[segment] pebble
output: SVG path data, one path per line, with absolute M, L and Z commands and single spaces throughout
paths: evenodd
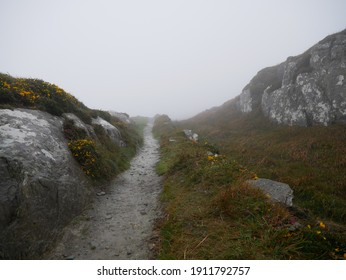
M 104 196 L 106 193 L 103 191 L 101 191 L 95 194 L 98 196 Z

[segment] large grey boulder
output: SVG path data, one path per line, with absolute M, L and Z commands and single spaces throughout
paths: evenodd
M 38 110 L 17 109 L 13 110 L 1 109 L 0 114 L 0 243 L 0 258 L 28 258 L 35 257 L 47 248 L 54 239 L 61 228 L 65 225 L 88 204 L 90 196 L 90 183 L 70 153 L 62 128 L 63 119 Z
M 273 67 L 265 68 L 258 73 L 243 90 L 237 102 L 237 109 L 244 113 L 250 113 L 257 108 L 261 109 L 265 116 L 278 123 L 307 126 L 317 124 L 328 125 L 336 121 L 346 122 L 346 29 L 342 32 L 329 36 L 299 56 L 289 57 L 285 62 Z
M 279 202 L 287 205 L 288 206 L 292 206 L 293 204 L 292 199 L 293 201 L 293 191 L 288 184 L 283 183 L 267 179 L 260 178 L 256 180 L 248 180 L 247 183 L 249 183 L 252 187 L 260 189 L 269 196 L 271 200 L 275 202 Z

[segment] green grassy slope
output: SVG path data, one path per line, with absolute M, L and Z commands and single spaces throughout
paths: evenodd
M 345 202 L 345 156 L 346 128 L 341 125 L 308 128 L 279 126 L 268 122 L 259 112 L 246 115 L 237 115 L 231 110 L 227 112 L 234 104 L 230 102 L 219 109 L 213 109 L 187 121 L 174 123 L 158 118 L 155 127 L 161 142 L 161 160 L 157 167 L 158 173 L 164 175 L 164 191 L 162 195 L 167 217 L 163 221 L 161 227 L 161 245 L 160 258 L 186 259 L 337 259 L 346 257 Z M 289 183 L 295 192 L 294 207 L 290 209 L 270 203 L 265 195 L 248 187 L 243 181 L 257 176 Z M 180 131 L 184 128 L 192 129 L 201 135 L 199 143 L 194 143 L 186 139 Z M 207 151 L 218 151 L 221 156 L 215 157 L 208 156 Z M 233 118 L 224 118 L 224 112 L 228 113 Z M 298 221 L 301 227 L 293 230 Z

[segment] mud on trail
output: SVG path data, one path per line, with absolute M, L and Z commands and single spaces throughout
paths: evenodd
M 155 165 L 159 158 L 159 144 L 153 137 L 151 131 L 153 126 L 149 124 L 144 131 L 144 145 L 132 161 L 130 169 L 121 174 L 107 187 L 105 192 L 98 192 L 91 208 L 87 210 L 64 230 L 63 236 L 56 246 L 44 259 L 89 259 L 93 260 L 102 259 L 150 259 L 152 250 L 154 245 L 152 241 L 154 224 L 160 214 L 159 203 L 159 195 L 161 191 L 161 184 L 160 179 L 155 172 Z

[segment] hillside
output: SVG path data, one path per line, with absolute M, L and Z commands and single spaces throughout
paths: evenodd
M 320 161 L 316 162 L 313 169 L 302 160 L 302 152 L 298 151 L 292 155 L 295 159 L 284 158 L 287 151 L 281 149 L 289 147 L 293 149 L 302 143 L 293 144 L 278 126 L 276 130 L 268 129 L 270 124 L 260 134 L 261 128 L 252 132 L 249 122 L 239 123 L 248 127 L 243 130 L 238 127 L 235 138 L 225 134 L 222 143 L 217 137 L 217 133 L 210 137 L 205 137 L 200 133 L 198 142 L 189 140 L 182 131 L 186 124 L 170 122 L 168 116 L 156 119 L 154 130 L 161 143 L 161 159 L 157 166 L 157 172 L 164 176 L 164 188 L 161 198 L 166 216 L 160 224 L 161 236 L 159 258 L 167 259 L 346 259 L 346 241 L 344 181 L 345 172 L 340 169 L 335 171 L 337 163 L 322 173 L 323 168 L 330 163 L 331 158 L 325 156 L 324 148 L 320 146 L 319 153 Z M 293 206 L 288 207 L 279 203 L 271 203 L 269 195 L 253 188 L 246 182 L 250 179 L 255 180 L 259 178 L 268 178 L 276 181 L 288 183 L 294 191 Z M 300 134 L 298 130 L 291 133 L 302 140 L 309 132 Z M 335 178 L 330 177 L 329 170 L 334 170 Z M 315 137 L 320 137 L 319 130 L 315 130 Z M 243 146 L 238 147 L 241 139 Z M 328 132 L 337 131 L 335 128 Z M 197 127 L 203 127 L 200 123 Z
M 300 55 L 288 57 L 286 61 L 277 65 L 265 68 L 259 71 L 255 77 L 245 86 L 240 95 L 220 106 L 199 114 L 191 120 L 205 121 L 209 124 L 220 120 L 226 122 L 237 116 L 241 116 L 244 114 L 259 111 L 270 120 L 275 123 L 292 125 L 309 126 L 317 124 L 327 125 L 338 122 L 344 122 L 346 118 L 346 84 L 344 80 L 346 76 L 346 30 L 327 37 Z
M 301 55 L 289 58 L 281 64 L 263 69 L 246 85 L 240 95 L 218 107 L 203 112 L 188 120 L 173 123 L 164 118 L 156 124 L 157 135 L 161 138 L 162 158 L 157 170 L 165 176 L 163 200 L 166 204 L 166 212 L 170 218 L 163 222 L 161 257 L 166 258 L 306 259 L 331 259 L 346 258 L 346 124 L 346 87 L 344 80 L 346 73 L 346 30 L 327 37 Z M 252 178 L 265 178 L 289 184 L 294 191 L 293 208 L 268 205 L 266 199 L 248 187 L 245 181 Z M 199 135 L 198 144 L 187 140 L 182 133 L 182 129 L 191 129 Z M 296 221 L 302 226 L 289 230 Z M 270 214 L 263 209 L 271 209 Z
M 297 202 L 310 207 L 316 214 L 339 221 L 346 222 L 346 213 L 344 207 L 346 196 L 345 173 L 346 175 L 345 156 L 346 127 L 344 123 L 346 99 L 346 88 L 342 78 L 346 73 L 346 30 L 339 33 L 328 36 L 303 54 L 295 57 L 289 57 L 286 62 L 262 70 L 252 79 L 239 96 L 214 109 L 202 113 L 189 120 L 182 122 L 182 126 L 191 128 L 212 139 L 218 144 L 225 153 L 232 155 L 261 176 L 284 181 L 292 185 L 295 189 Z M 304 118 L 294 117 L 299 115 L 292 106 L 306 112 Z M 267 98 L 279 99 L 268 107 Z M 319 106 L 322 99 L 333 106 Z M 274 112 L 286 112 L 280 119 Z M 303 90 L 310 86 L 314 89 L 308 93 Z M 306 82 L 302 83 L 302 77 L 306 77 Z
M 0 258 L 36 258 L 52 245 L 63 227 L 88 206 L 97 192 L 119 173 L 129 167 L 129 162 L 142 142 L 141 132 L 126 114 L 112 113 L 87 108 L 73 96 L 57 86 L 37 79 L 14 78 L 8 75 L 0 74 L 0 211 Z

